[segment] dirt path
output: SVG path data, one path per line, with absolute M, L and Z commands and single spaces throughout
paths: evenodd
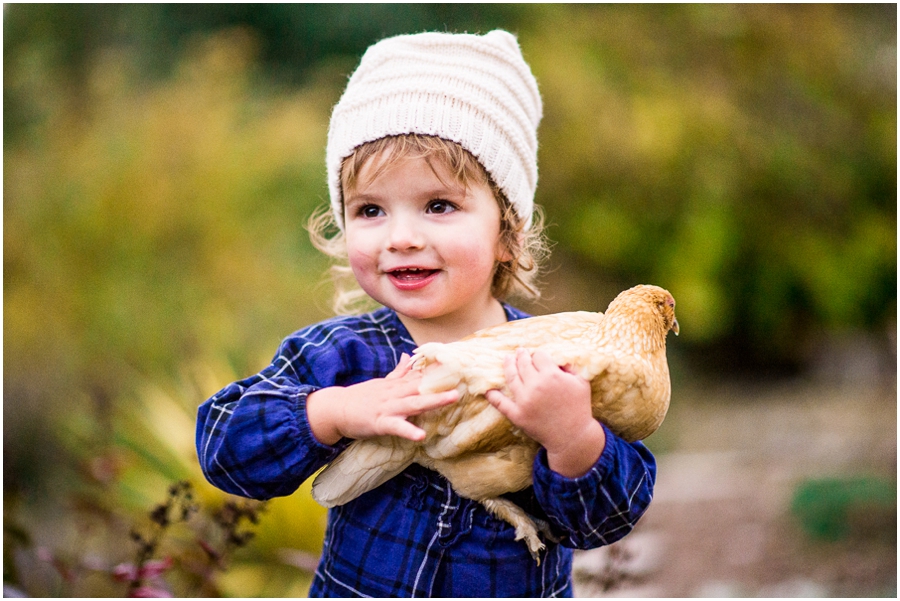
M 659 458 L 659 473 L 653 504 L 634 532 L 617 545 L 576 555 L 576 593 L 580 596 L 896 596 L 896 513 L 873 524 L 874 530 L 833 543 L 817 542 L 804 533 L 790 508 L 797 486 L 810 478 L 869 476 L 889 479 L 896 478 L 897 434 L 896 383 L 879 386 L 838 386 L 798 384 L 758 392 L 738 387 L 688 391 L 675 389 L 671 411 L 662 429 L 648 441 Z M 605 593 L 603 583 L 611 570 L 619 584 Z

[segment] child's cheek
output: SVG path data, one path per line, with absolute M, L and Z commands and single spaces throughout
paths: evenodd
M 493 276 L 496 258 L 496 254 L 492 252 L 493 249 L 486 245 L 478 245 L 474 244 L 468 247 L 463 247 L 459 255 L 459 263 L 466 266 L 473 279 L 490 278 Z
M 374 287 L 378 276 L 377 261 L 376 257 L 360 249 L 348 249 L 348 261 L 355 278 L 361 287 L 367 294 L 372 295 L 374 291 Z
M 358 277 L 366 272 L 370 272 L 374 271 L 376 263 L 373 257 L 369 254 L 360 250 L 349 249 L 348 256 L 349 264 L 355 275 Z

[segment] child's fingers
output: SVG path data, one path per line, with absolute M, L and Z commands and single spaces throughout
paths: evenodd
M 416 426 L 404 419 L 398 417 L 385 421 L 382 429 L 384 435 L 392 435 L 418 442 L 424 440 L 426 433 L 424 430 Z
M 394 435 L 416 441 L 422 441 L 426 435 L 425 431 L 409 422 L 406 418 L 439 408 L 458 400 L 458 391 L 453 391 L 405 397 L 398 400 L 404 404 L 397 408 L 397 412 L 393 417 L 385 418 L 380 429 L 385 435 Z
M 418 396 L 419 392 L 419 388 L 422 377 L 419 372 L 411 373 L 408 372 L 401 375 L 386 376 L 383 380 L 372 380 L 371 397 L 367 400 L 373 400 L 376 398 L 382 398 L 386 400 L 395 399 L 400 399 Z
M 507 385 L 510 390 L 514 390 L 521 386 L 523 377 L 519 369 L 520 353 L 521 352 L 517 351 L 504 357 L 504 373 Z
M 403 352 L 396 367 L 389 374 L 385 376 L 385 379 L 391 379 L 400 378 L 407 374 L 411 369 L 411 361 L 410 356 Z
M 442 407 L 457 401 L 459 396 L 458 391 L 454 390 L 437 393 L 430 393 L 406 397 L 406 401 L 402 412 L 407 416 L 417 415 L 428 411 Z
M 559 367 L 549 354 L 538 349 L 531 357 L 532 362 L 537 371 L 549 369 L 558 369 Z
M 518 348 L 513 355 L 507 355 L 504 365 L 507 384 L 511 391 L 515 392 L 522 389 L 528 381 L 538 373 L 533 362 L 531 354 L 527 349 Z
M 567 364 L 559 367 L 567 373 L 573 375 L 579 375 L 578 371 L 575 367 L 570 364 Z
M 536 371 L 532 355 L 526 349 L 520 348 L 516 350 L 516 366 L 522 380 L 525 380 Z
M 503 406 L 511 400 L 498 390 L 494 389 L 486 392 L 485 397 L 492 406 L 504 413 Z
M 504 369 L 504 374 L 508 382 L 513 379 L 515 379 L 518 375 L 516 367 L 516 355 L 513 353 L 505 356 L 503 365 Z
M 485 397 L 491 405 L 509 419 L 511 414 L 517 409 L 513 400 L 498 390 L 494 389 L 486 392 Z

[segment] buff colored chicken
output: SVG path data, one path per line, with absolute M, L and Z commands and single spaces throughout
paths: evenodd
M 656 286 L 640 285 L 618 294 L 605 313 L 571 312 L 528 318 L 484 329 L 453 343 L 427 343 L 415 350 L 412 368 L 424 370 L 420 393 L 459 389 L 460 397 L 455 404 L 408 419 L 428 433 L 422 442 L 387 436 L 355 441 L 314 480 L 313 497 L 326 507 L 341 505 L 378 486 L 415 463 L 440 472 L 460 495 L 481 502 L 491 513 L 513 525 L 537 561 L 543 546 L 538 531 L 549 535 L 546 526 L 500 495 L 526 488 L 532 483 L 532 467 L 539 445 L 524 435 L 484 398 L 486 392 L 495 388 L 509 395 L 504 373 L 504 357 L 519 348 L 544 351 L 557 363 L 591 382 L 593 416 L 627 441 L 641 440 L 654 432 L 664 420 L 670 400 L 670 380 L 665 351 L 668 330 L 679 333 L 674 311 L 675 301 L 669 292 Z

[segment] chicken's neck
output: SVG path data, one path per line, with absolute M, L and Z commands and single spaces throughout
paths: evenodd
M 603 325 L 606 331 L 604 337 L 609 345 L 628 351 L 641 354 L 657 352 L 666 348 L 666 333 L 657 322 L 653 315 L 621 315 L 607 312 Z

